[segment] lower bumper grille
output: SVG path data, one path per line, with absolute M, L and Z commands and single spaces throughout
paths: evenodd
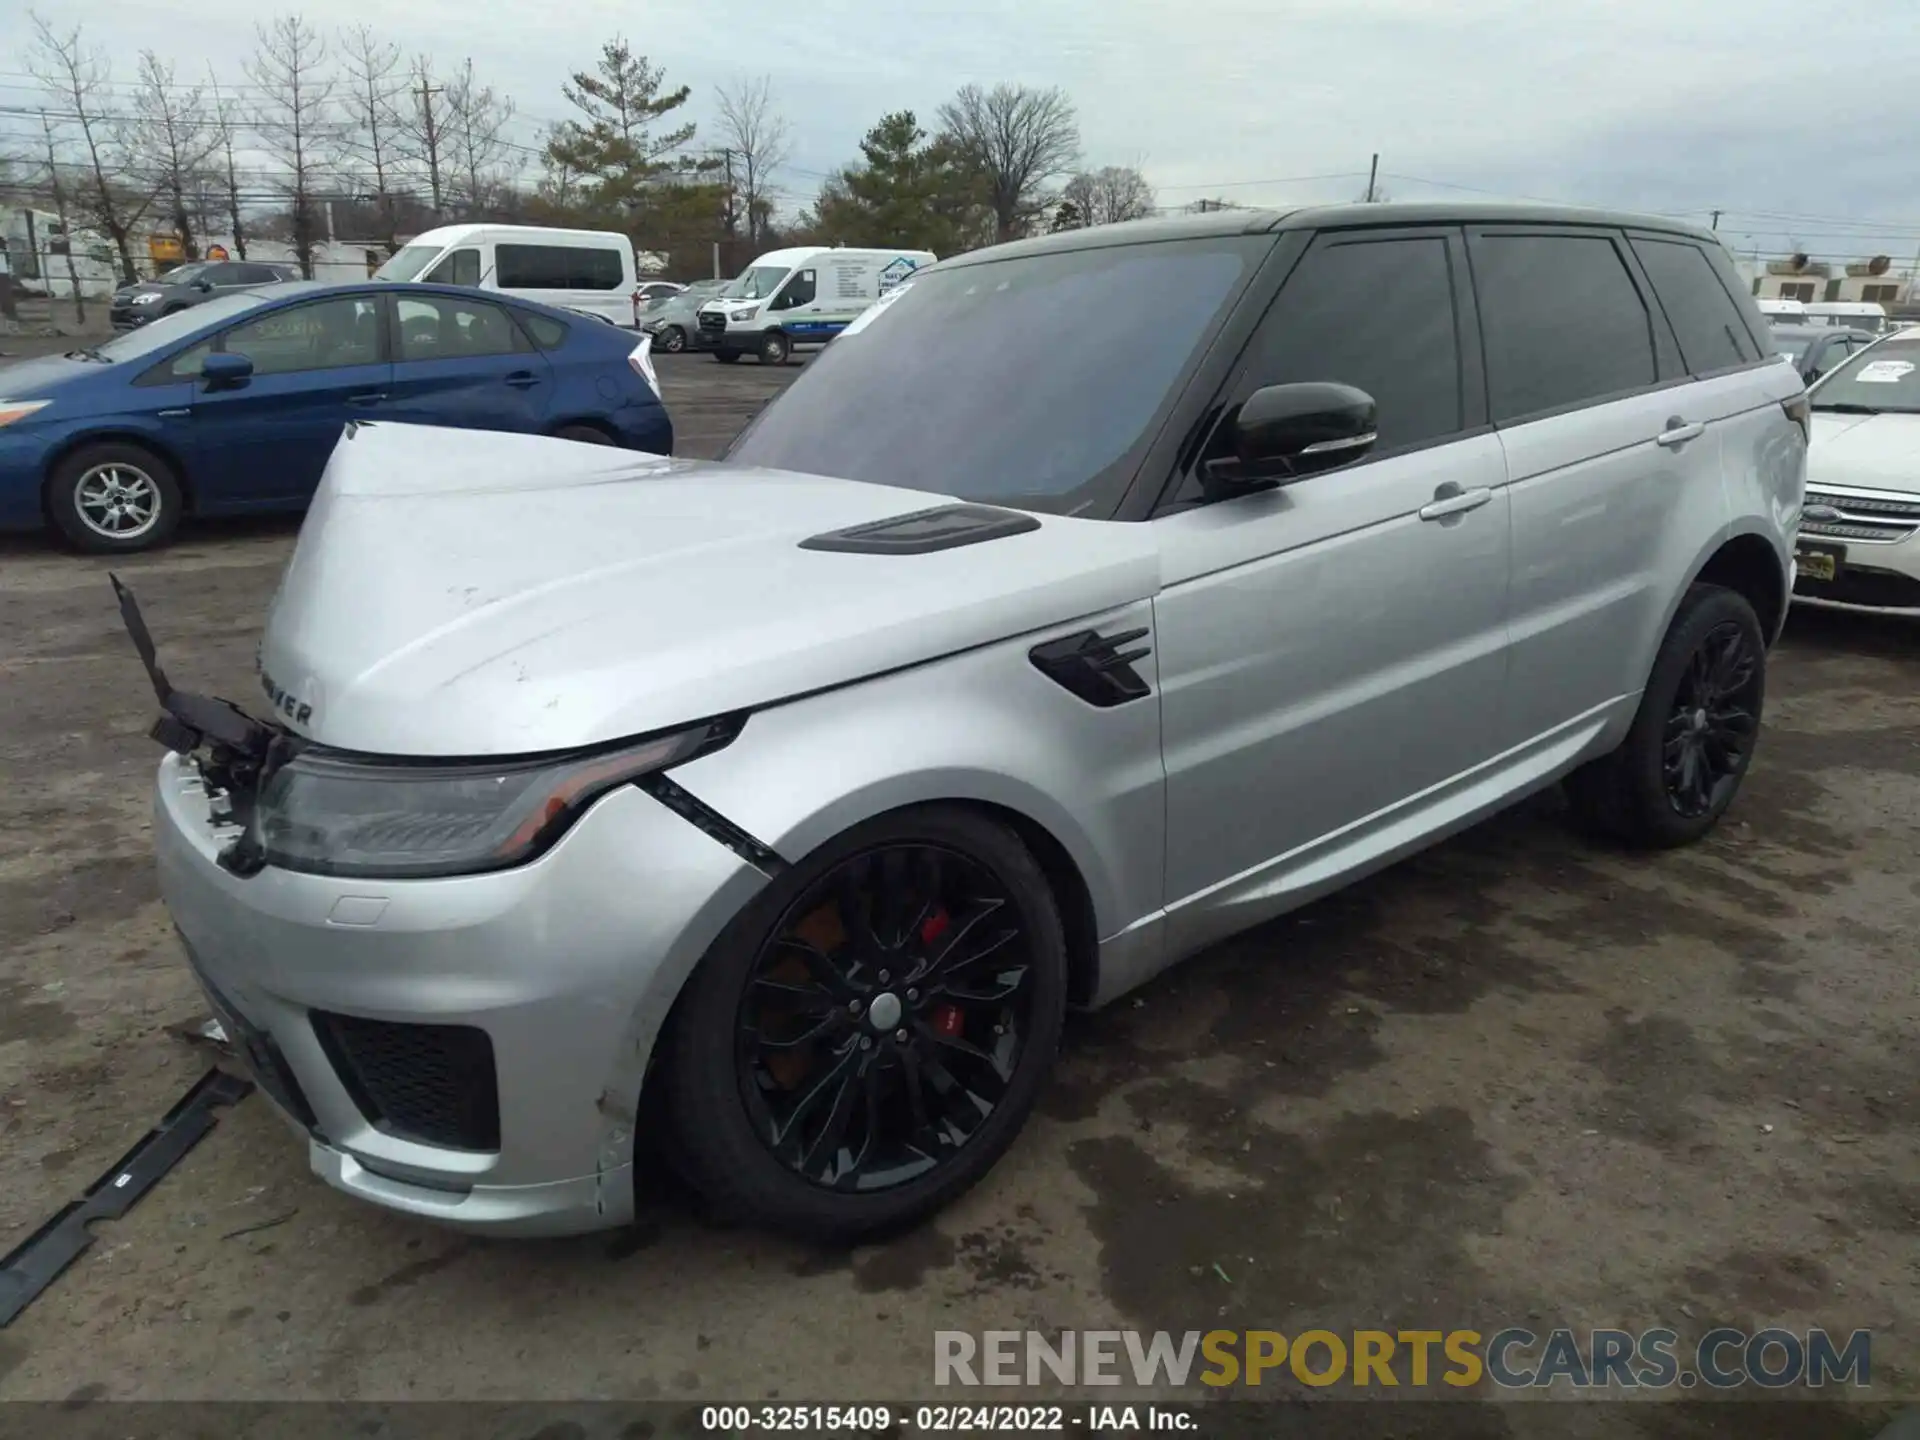
M 450 1148 L 478 1151 L 498 1151 L 500 1139 L 497 1082 L 491 1039 L 476 1027 L 388 1022 L 315 1010 L 310 1013 L 316 1036 L 351 1098 L 369 1122 L 399 1138 Z
M 231 1002 L 200 975 L 196 963 L 196 973 L 222 1027 L 259 1086 L 277 1105 L 310 1132 L 317 1132 L 317 1117 L 287 1062 L 272 1037 L 246 1021 Z
M 1795 594 L 1806 598 L 1879 608 L 1920 608 L 1920 580 L 1889 572 L 1854 568 L 1844 565 L 1833 581 L 1814 581 L 1801 574 L 1795 585 Z

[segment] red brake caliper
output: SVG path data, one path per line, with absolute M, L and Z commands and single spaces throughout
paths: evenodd
M 962 1037 L 965 1023 L 964 1016 L 960 1008 L 950 1002 L 935 1008 L 931 1013 L 932 1024 L 941 1034 L 951 1037 Z M 950 927 L 950 916 L 944 908 L 935 908 L 922 924 L 920 934 L 923 945 L 930 947 Z

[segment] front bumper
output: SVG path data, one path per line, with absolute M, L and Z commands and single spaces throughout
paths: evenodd
M 41 427 L 28 423 L 0 428 L 0 533 L 41 530 L 45 522 L 41 493 L 51 451 L 51 442 Z
M 1808 545 L 1844 547 L 1845 554 L 1833 581 L 1813 579 L 1801 563 L 1794 583 L 1794 601 L 1818 606 L 1920 616 L 1920 493 L 1847 487 L 1809 485 L 1807 506 L 1822 505 L 1836 513 L 1829 519 L 1802 522 L 1799 540 Z
M 269 869 L 241 879 L 214 863 L 230 833 L 215 828 L 197 769 L 171 754 L 159 765 L 154 838 L 161 889 L 209 1002 L 238 1041 L 265 1092 L 308 1140 L 311 1168 L 336 1188 L 391 1209 L 495 1234 L 563 1234 L 620 1225 L 632 1217 L 633 1128 L 640 1086 L 660 1026 L 687 972 L 764 877 L 734 854 L 632 786 L 607 795 L 540 859 L 507 872 L 433 880 L 368 882 Z M 417 1075 L 387 1074 L 374 1086 L 336 1039 L 343 1023 L 402 1037 L 482 1031 L 493 1075 L 423 1063 Z M 410 1113 L 378 1099 L 430 1084 L 470 1099 L 492 1078 L 496 1132 L 481 1149 L 425 1135 Z M 389 1046 L 388 1067 L 413 1063 Z

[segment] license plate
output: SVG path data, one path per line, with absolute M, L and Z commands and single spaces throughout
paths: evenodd
M 1803 544 L 1797 546 L 1796 557 L 1799 576 L 1808 580 L 1830 582 L 1836 578 L 1845 554 L 1844 547 Z

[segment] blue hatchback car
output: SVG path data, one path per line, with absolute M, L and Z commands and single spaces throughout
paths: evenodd
M 67 356 L 0 365 L 0 530 L 38 528 L 49 521 L 82 549 L 110 554 L 148 548 L 167 540 L 183 514 L 218 515 L 302 508 L 309 501 L 346 423 L 367 420 L 539 433 L 669 455 L 673 432 L 642 341 L 601 319 L 448 286 L 375 282 L 343 285 L 296 283 L 224 296 Z

